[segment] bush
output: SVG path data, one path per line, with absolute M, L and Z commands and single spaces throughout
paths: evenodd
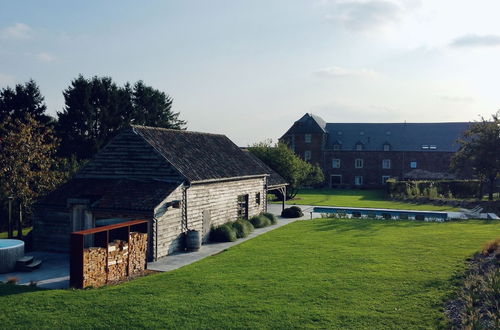
M 486 243 L 483 248 L 482 250 L 482 254 L 485 255 L 491 254 L 492 253 L 498 251 L 500 252 L 500 238 L 493 240 Z
M 210 240 L 216 242 L 231 242 L 236 241 L 237 237 L 236 232 L 233 228 L 233 226 L 229 223 L 227 223 L 220 226 L 212 227 L 210 234 Z
M 253 225 L 248 221 L 246 220 L 240 219 L 232 223 L 232 226 L 235 231 L 237 239 L 238 238 L 243 238 L 248 236 L 254 229 Z
M 479 180 L 439 180 L 431 181 L 427 180 L 413 181 L 402 181 L 388 180 L 387 185 L 388 193 L 391 197 L 408 198 L 425 197 L 435 199 L 441 196 L 445 196 L 449 198 L 474 198 L 481 194 L 481 185 Z
M 295 206 L 293 206 L 289 208 L 286 208 L 282 211 L 281 216 L 285 218 L 296 218 L 304 216 L 302 211 L 299 207 Z
M 277 223 L 277 219 L 275 215 L 271 213 L 265 212 L 260 215 L 267 217 L 270 221 L 272 225 L 276 224 Z
M 262 228 L 271 225 L 271 221 L 266 217 L 262 215 L 258 215 L 253 217 L 249 220 L 252 225 L 256 228 Z

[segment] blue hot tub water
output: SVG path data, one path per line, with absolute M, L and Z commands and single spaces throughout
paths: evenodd
M 8 248 L 24 245 L 24 242 L 20 240 L 12 239 L 0 239 L 0 249 L 4 248 Z
M 313 213 L 320 213 L 344 215 L 348 215 L 349 217 L 368 218 L 376 218 L 399 219 L 433 220 L 444 221 L 448 219 L 448 213 L 446 212 L 419 211 L 407 210 L 376 209 L 362 208 L 328 207 L 313 207 Z

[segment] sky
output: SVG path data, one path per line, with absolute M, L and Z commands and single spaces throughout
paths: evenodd
M 238 145 L 245 146 L 268 139 L 276 140 L 305 113 L 316 113 L 328 122 L 422 122 L 471 121 L 490 116 L 500 108 L 500 25 L 498 0 L 455 1 L 441 0 L 261 0 L 137 1 L 0 1 L 0 88 L 33 79 L 39 84 L 50 114 L 54 115 L 65 107 L 62 93 L 80 73 L 86 77 L 109 76 L 118 84 L 140 80 L 169 94 L 174 100 L 173 109 L 186 121 L 189 130 L 225 134 Z

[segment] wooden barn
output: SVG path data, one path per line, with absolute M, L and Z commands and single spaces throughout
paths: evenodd
M 182 236 L 188 230 L 196 230 L 201 233 L 203 242 L 207 241 L 210 228 L 238 218 L 247 218 L 267 210 L 267 191 L 273 189 L 284 189 L 286 182 L 257 159 L 241 149 L 223 135 L 139 126 L 132 126 L 119 134 L 69 181 L 45 197 L 36 204 L 34 215 L 34 247 L 40 250 L 68 252 L 70 232 L 136 219 L 149 219 L 149 260 L 155 260 L 182 248 Z

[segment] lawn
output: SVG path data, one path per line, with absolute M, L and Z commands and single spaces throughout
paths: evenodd
M 302 189 L 293 200 L 287 201 L 288 204 L 306 205 L 327 206 L 356 207 L 376 208 L 399 209 L 417 210 L 438 211 L 452 211 L 457 209 L 449 206 L 438 206 L 426 204 L 417 204 L 386 200 L 385 194 L 383 190 L 359 190 L 337 189 Z
M 22 233 L 23 231 L 23 236 L 27 235 L 32 229 L 32 227 L 27 227 L 29 228 L 23 228 Z M 9 237 L 8 236 L 8 232 L 0 232 L 0 239 Z M 16 230 L 13 231 L 14 239 L 18 238 L 17 237 L 17 235 L 18 231 Z
M 250 240 L 221 253 L 175 271 L 149 276 L 120 285 L 88 290 L 54 290 L 48 291 L 10 285 L 0 285 L 0 323 L 3 328 L 160 328 L 312 328 L 384 328 L 433 328 L 443 322 L 441 307 L 443 299 L 453 291 L 452 279 L 464 270 L 464 260 L 480 248 L 484 242 L 500 235 L 500 224 L 491 222 L 474 220 L 459 222 L 433 223 L 385 220 L 317 219 L 296 222 Z

